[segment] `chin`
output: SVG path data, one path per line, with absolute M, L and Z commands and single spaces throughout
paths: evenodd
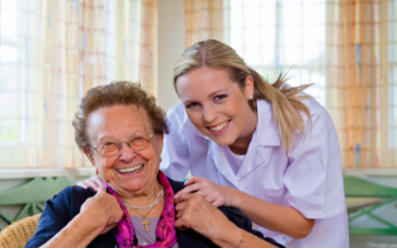
M 144 186 L 145 185 L 144 182 L 138 181 L 128 181 L 130 182 L 119 183 L 119 188 L 129 191 L 133 191 L 132 192 L 141 190 Z
M 210 139 L 213 141 L 219 146 L 228 146 L 233 144 L 234 142 L 235 141 L 229 138 L 220 138 L 218 139 Z

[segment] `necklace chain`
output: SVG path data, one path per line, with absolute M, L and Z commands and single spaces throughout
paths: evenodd
M 162 186 L 160 185 L 161 186 L 161 190 L 154 201 L 150 204 L 145 206 L 134 206 L 127 203 L 123 201 L 122 201 L 125 206 L 131 208 L 131 209 L 140 210 L 146 210 L 150 209 L 157 204 L 158 204 L 164 195 L 164 190 Z

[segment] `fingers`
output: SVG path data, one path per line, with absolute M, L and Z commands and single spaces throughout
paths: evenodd
M 174 226 L 178 228 L 183 231 L 186 231 L 188 229 L 185 225 L 184 227 L 184 222 L 180 219 L 179 219 L 174 222 Z
M 80 182 L 77 182 L 75 186 L 77 186 L 81 187 L 85 189 L 88 189 L 89 187 L 90 186 L 86 184 L 82 181 L 78 181 Z
M 102 193 L 107 193 L 107 191 L 106 187 L 102 186 L 101 186 L 97 189 L 97 193 L 99 194 Z
M 191 185 L 190 185 L 184 188 L 177 193 L 175 194 L 174 199 L 178 198 L 180 195 L 190 193 L 197 191 L 201 188 L 200 184 L 196 183 Z
M 218 207 L 223 205 L 224 204 L 221 200 L 217 199 L 215 201 L 211 202 L 215 207 Z
M 180 202 L 182 203 L 178 203 L 175 207 L 175 211 L 177 212 L 176 217 L 178 218 L 182 216 L 183 214 L 183 209 L 184 211 L 187 205 L 187 202 Z
M 189 193 L 182 193 L 179 195 L 174 197 L 177 197 L 174 200 L 175 204 L 176 204 L 187 201 L 188 200 L 194 197 L 195 194 Z
M 116 222 L 115 224 L 107 225 L 104 229 L 100 234 L 101 235 L 105 234 L 106 233 L 116 226 L 117 224 Z
M 185 187 L 186 185 L 190 185 L 190 184 L 198 182 L 207 180 L 208 179 L 196 176 L 192 176 L 184 183 Z
M 98 188 L 103 185 L 103 181 L 102 180 L 99 176 L 95 175 L 89 178 L 84 180 L 85 181 L 79 181 L 77 184 L 77 185 L 86 189 L 91 188 L 95 191 L 98 191 Z
M 89 185 L 87 186 L 95 191 L 98 191 L 98 188 L 102 185 L 99 185 L 94 181 L 90 178 L 85 180 L 84 179 L 84 183 L 87 185 Z
M 103 180 L 99 177 L 101 176 L 95 175 L 93 176 L 91 176 L 90 179 L 92 179 L 92 180 L 96 185 L 98 187 L 103 185 Z

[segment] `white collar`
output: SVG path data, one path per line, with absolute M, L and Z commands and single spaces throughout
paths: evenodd
M 280 146 L 281 144 L 279 130 L 273 119 L 273 114 L 272 105 L 268 102 L 264 100 L 257 100 L 257 105 L 258 121 L 256 129 L 258 138 L 261 145 L 266 146 Z

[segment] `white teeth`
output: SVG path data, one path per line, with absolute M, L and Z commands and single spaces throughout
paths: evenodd
M 137 165 L 129 168 L 119 169 L 117 170 L 121 173 L 128 173 L 135 172 L 141 169 L 144 165 L 145 164 L 139 164 L 141 165 Z
M 215 131 L 219 131 L 223 129 L 228 123 L 230 121 L 227 121 L 214 127 L 210 127 L 209 126 L 210 130 Z

